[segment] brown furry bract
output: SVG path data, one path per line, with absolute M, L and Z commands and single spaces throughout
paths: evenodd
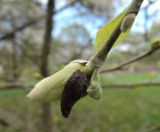
M 61 99 L 61 104 L 60 102 L 62 115 L 66 118 L 70 116 L 69 115 L 74 104 L 81 98 L 87 95 L 87 87 L 88 87 L 90 82 L 90 78 L 85 74 L 79 70 L 76 70 L 69 78 L 65 84 L 62 94 Z

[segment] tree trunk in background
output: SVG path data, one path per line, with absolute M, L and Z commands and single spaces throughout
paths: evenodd
M 18 45 L 16 40 L 16 36 L 14 34 L 12 40 L 11 38 L 12 42 L 12 81 L 15 82 L 17 81 L 20 73 L 18 71 L 19 66 L 18 57 Z M 13 19 L 12 22 L 13 20 L 12 26 L 14 30 L 16 27 L 16 23 L 14 17 Z
M 53 24 L 52 17 L 54 13 L 54 10 L 55 0 L 48 0 L 47 9 L 46 27 L 45 36 L 44 35 L 44 40 L 42 48 L 41 62 L 40 71 L 43 77 L 49 76 L 48 75 L 48 58 L 50 50 L 51 38 L 52 26 Z M 51 104 L 49 103 L 45 103 L 41 105 L 42 109 L 42 126 L 43 132 L 52 132 L 53 126 L 52 112 L 51 108 Z
M 53 130 L 53 117 L 52 119 L 53 115 L 52 113 L 51 104 L 49 103 L 45 103 L 41 105 L 42 109 L 42 116 L 41 114 L 42 118 L 42 123 L 41 121 L 42 125 L 42 131 L 45 132 L 52 132 Z
M 13 82 L 17 81 L 19 75 L 18 74 L 18 70 L 17 72 L 18 68 L 18 64 L 17 57 L 17 51 L 18 53 L 17 48 L 17 42 L 16 44 L 15 39 L 13 39 L 12 48 L 12 80 Z
M 44 77 L 48 76 L 48 57 L 50 50 L 51 36 L 53 21 L 52 22 L 52 17 L 54 10 L 54 2 L 55 4 L 54 0 L 48 0 L 48 5 L 46 23 L 46 32 L 44 37 L 44 41 L 42 49 L 41 61 L 41 65 L 40 70 L 42 74 Z

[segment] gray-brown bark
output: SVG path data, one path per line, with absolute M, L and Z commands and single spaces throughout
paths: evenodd
M 53 23 L 52 18 L 54 14 L 55 0 L 48 0 L 47 8 L 46 25 L 46 29 L 45 33 L 44 40 L 42 48 L 41 60 L 40 71 L 43 77 L 49 76 L 48 75 L 48 58 L 50 51 L 51 39 L 51 35 Z M 41 105 L 42 109 L 42 131 L 45 132 L 52 132 L 53 126 L 53 122 L 51 108 L 51 104 L 49 103 L 45 103 Z

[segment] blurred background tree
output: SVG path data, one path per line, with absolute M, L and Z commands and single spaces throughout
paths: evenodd
M 49 108 L 50 113 L 53 109 L 53 117 L 49 113 L 47 118 L 42 118 L 42 113 L 48 112 L 40 104 L 29 102 L 25 97 L 28 91 L 21 86 L 27 87 L 34 84 L 44 76 L 50 75 L 58 70 L 72 60 L 81 58 L 88 59 L 94 51 L 94 41 L 97 30 L 104 24 L 117 15 L 131 1 L 123 0 L 103 0 L 99 1 L 93 0 L 55 0 L 55 7 L 51 16 L 51 21 L 53 26 L 45 25 L 48 19 L 47 14 L 47 2 L 54 0 L 28 0 L 24 1 L 20 0 L 0 0 L 0 88 L 4 90 L 0 90 L 0 131 L 11 132 L 24 131 L 22 132 L 57 131 L 72 132 L 93 131 L 97 132 L 104 131 L 112 132 L 113 131 L 127 131 L 131 132 L 140 131 L 153 131 L 159 128 L 160 119 L 160 115 L 158 111 L 160 107 L 160 103 L 158 101 L 160 96 L 158 87 L 154 86 L 149 90 L 144 89 L 144 87 L 140 87 L 140 90 L 135 91 L 131 91 L 124 89 L 119 90 L 105 89 L 103 101 L 95 102 L 88 98 L 76 105 L 75 110 L 69 120 L 64 120 L 60 115 L 58 103 L 53 103 L 53 108 Z M 152 39 L 159 38 L 160 34 L 160 19 L 159 10 L 160 2 L 157 0 L 146 0 L 143 5 L 130 34 L 124 43 L 113 49 L 103 69 L 114 67 L 120 63 L 133 57 L 150 49 L 149 43 Z M 120 84 L 148 82 L 160 82 L 160 61 L 159 59 L 160 53 L 159 51 L 143 60 L 129 66 L 129 68 L 112 73 L 102 74 L 101 79 L 103 83 L 115 84 L 116 83 Z M 51 126 L 48 127 L 45 123 L 43 125 L 49 130 L 41 129 L 43 122 L 50 120 L 49 116 L 54 118 L 50 121 Z M 49 44 L 48 51 L 44 56 L 42 48 L 45 44 Z M 48 61 L 42 66 L 43 59 Z M 47 31 L 49 36 L 44 40 Z M 5 91 L 5 86 L 8 86 Z M 47 71 L 45 74 L 44 69 Z M 101 111 L 98 110 L 102 107 Z M 147 105 L 145 103 L 147 99 Z

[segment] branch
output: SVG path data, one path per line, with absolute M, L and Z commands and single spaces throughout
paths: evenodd
M 5 84 L 0 85 L 0 90 L 5 90 L 12 89 L 16 89 L 23 88 L 28 90 L 34 87 L 31 85 L 24 84 L 20 83 L 7 83 Z
M 0 41 L 7 39 L 13 38 L 16 32 L 22 31 L 24 29 L 30 26 L 32 26 L 36 24 L 42 20 L 46 18 L 46 17 L 47 16 L 43 15 L 37 18 L 35 18 L 31 20 L 16 28 L 9 32 L 4 34 L 4 35 L 0 37 Z M 55 14 L 57 14 L 69 7 L 74 5 L 76 2 L 81 1 L 79 0 L 74 0 L 70 2 L 63 7 L 59 9 L 56 11 L 55 10 Z
M 102 84 L 103 89 L 112 88 L 129 88 L 129 89 L 141 87 L 147 87 L 145 88 L 150 87 L 158 87 L 159 89 L 160 85 L 160 82 L 151 82 L 147 83 L 142 83 L 128 84 Z
M 10 124 L 5 120 L 0 118 L 0 124 L 6 127 L 8 127 Z
M 83 0 L 73 0 L 67 4 L 63 7 L 57 10 L 56 13 L 56 14 L 64 10 L 69 7 L 74 5 L 76 3 L 81 1 Z
M 101 66 L 104 62 L 108 55 L 108 54 L 110 51 L 112 47 L 121 34 L 122 32 L 121 30 L 122 22 L 125 18 L 131 14 L 134 14 L 135 16 L 136 17 L 139 11 L 141 5 L 143 1 L 144 0 L 133 0 L 127 11 L 125 15 L 122 19 L 120 23 L 118 24 L 109 38 L 105 44 L 100 51 L 99 51 L 89 59 L 89 63 L 87 65 L 92 69 L 93 69 L 98 66 Z M 128 26 L 126 22 L 125 25 L 122 25 L 127 27 Z
M 160 86 L 160 82 L 150 82 L 146 83 L 139 83 L 125 84 L 102 84 L 102 86 L 104 89 L 111 88 L 131 88 L 146 87 L 158 87 Z M 0 85 L 0 90 L 6 90 L 11 89 L 9 90 L 20 89 L 24 89 L 28 90 L 34 87 L 32 86 L 34 85 L 28 85 L 20 83 L 15 83 L 17 84 L 13 83 L 5 83 L 7 84 Z
M 150 49 L 150 50 L 143 53 L 135 57 L 131 58 L 131 59 L 124 62 L 119 65 L 109 69 L 105 69 L 100 72 L 103 73 L 115 71 L 124 69 L 124 67 L 135 62 L 143 59 L 150 56 L 154 53 L 160 49 L 160 46 L 159 46 L 156 48 Z
M 33 19 L 28 22 L 24 23 L 23 25 L 16 28 L 14 30 L 7 33 L 0 37 L 0 41 L 7 39 L 12 38 L 14 37 L 15 33 L 21 31 L 25 28 L 35 24 L 40 21 L 40 20 L 45 18 L 45 16 L 40 16 L 40 17 Z

